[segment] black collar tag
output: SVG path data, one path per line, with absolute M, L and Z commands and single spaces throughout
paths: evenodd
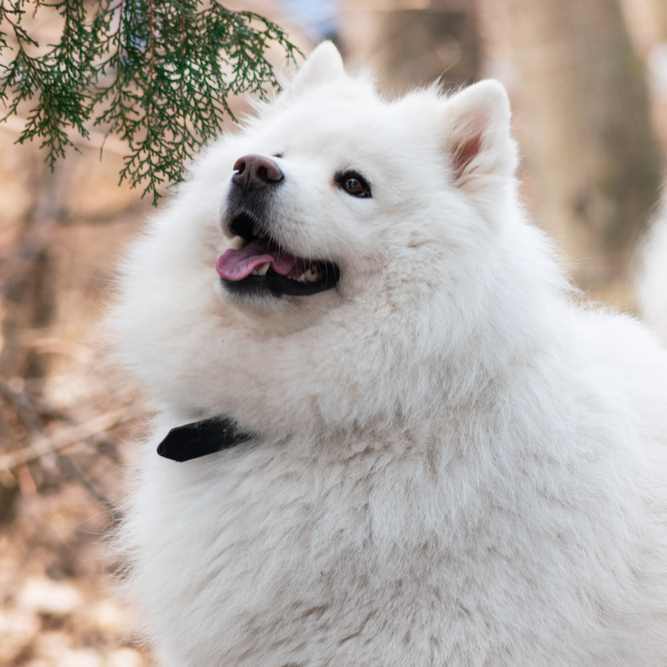
M 186 424 L 172 429 L 158 446 L 157 453 L 161 456 L 179 462 L 183 462 L 234 447 L 249 440 L 254 436 L 239 431 L 234 421 L 224 416 L 220 416 Z

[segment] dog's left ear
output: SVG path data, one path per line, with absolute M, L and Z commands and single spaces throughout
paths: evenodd
M 343 77 L 345 73 L 342 57 L 335 45 L 329 41 L 323 41 L 310 54 L 287 87 L 288 94 L 298 94 L 312 87 Z
M 452 169 L 454 184 L 472 193 L 499 179 L 506 180 L 513 176 L 517 165 L 517 150 L 511 135 L 511 114 L 508 96 L 502 84 L 494 80 L 485 80 L 470 86 L 446 100 L 443 108 L 446 148 Z

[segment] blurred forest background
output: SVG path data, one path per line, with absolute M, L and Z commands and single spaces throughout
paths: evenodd
M 50 173 L 36 145 L 14 145 L 25 119 L 12 118 L 0 128 L 0 666 L 131 667 L 152 664 L 148 651 L 136 643 L 132 611 L 113 590 L 113 576 L 121 566 L 103 545 L 117 520 L 116 504 L 123 502 L 122 466 L 131 456 L 145 416 L 138 391 L 105 361 L 100 345 L 99 320 L 108 299 L 114 269 L 127 243 L 138 231 L 151 206 L 137 191 L 117 185 L 124 145 L 110 137 L 100 160 L 101 137 L 94 133 Z M 632 312 L 634 259 L 637 245 L 657 207 L 667 146 L 667 0 L 279 0 L 236 3 L 237 8 L 252 9 L 277 21 L 305 52 L 324 37 L 336 40 L 351 67 L 370 65 L 378 71 L 381 88 L 390 95 L 440 77 L 449 88 L 491 75 L 504 81 L 514 105 L 514 129 L 520 143 L 523 199 L 536 221 L 556 237 L 577 284 L 595 298 Z M 57 38 L 58 25 L 43 12 L 37 15 L 36 30 L 42 40 Z M 236 98 L 233 108 L 244 111 L 247 102 Z

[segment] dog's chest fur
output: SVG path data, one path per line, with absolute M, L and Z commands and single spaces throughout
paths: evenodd
M 599 462 L 597 452 L 577 461 L 578 475 L 574 477 L 567 457 L 510 448 L 501 435 L 483 451 L 460 447 L 454 432 L 449 448 L 436 438 L 397 429 L 393 435 L 369 434 L 314 444 L 296 439 L 247 445 L 182 465 L 158 459 L 153 451 L 146 451 L 139 490 L 127 529 L 140 554 L 133 577 L 151 618 L 153 632 L 162 637 L 165 665 L 273 665 L 588 664 L 597 659 L 623 665 L 622 636 L 609 633 L 609 624 L 618 623 L 615 586 L 607 588 L 605 573 L 611 569 L 633 587 L 630 564 L 637 555 L 626 551 L 628 516 L 605 519 L 605 509 L 615 513 L 618 498 L 601 479 L 607 464 Z

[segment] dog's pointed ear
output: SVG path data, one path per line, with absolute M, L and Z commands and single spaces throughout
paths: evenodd
M 494 80 L 485 80 L 464 89 L 446 100 L 443 108 L 446 147 L 455 184 L 468 191 L 475 191 L 490 183 L 511 178 L 514 174 L 517 164 L 516 146 L 511 134 L 511 114 L 508 96 L 502 84 Z
M 345 72 L 342 57 L 335 45 L 329 41 L 324 41 L 315 48 L 304 62 L 287 88 L 289 94 L 298 94 L 312 87 L 344 76 Z

